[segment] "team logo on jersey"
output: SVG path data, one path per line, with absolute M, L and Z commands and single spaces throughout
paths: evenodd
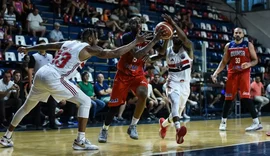
M 180 57 L 181 59 L 185 59 L 185 54 L 181 54 Z
M 118 98 L 114 99 L 112 99 L 108 102 L 113 103 L 117 103 L 118 102 Z
M 172 62 L 174 62 L 174 59 L 169 60 Z

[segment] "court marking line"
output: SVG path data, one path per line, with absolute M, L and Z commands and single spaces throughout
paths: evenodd
M 270 142 L 270 140 L 265 141 L 267 140 L 263 141 L 248 142 L 236 144 L 227 145 L 221 146 L 209 147 L 198 149 L 185 150 L 183 151 L 167 152 L 153 153 L 152 155 L 168 154 L 179 153 L 184 152 L 182 153 L 189 152 L 190 152 L 202 150 L 214 149 L 226 147 L 231 147 L 239 145 L 244 145 L 258 143 L 266 142 Z

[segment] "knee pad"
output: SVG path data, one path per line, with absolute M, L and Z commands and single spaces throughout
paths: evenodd
M 91 99 L 89 97 L 90 100 L 87 101 L 87 100 L 81 103 L 78 109 L 78 117 L 84 118 L 88 118 L 89 116 L 89 112 L 92 105 L 91 103 Z

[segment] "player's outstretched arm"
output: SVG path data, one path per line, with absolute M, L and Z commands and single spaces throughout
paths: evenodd
M 102 49 L 101 47 L 97 48 L 91 47 L 89 46 L 87 50 L 92 56 L 96 56 L 100 58 L 116 58 L 121 56 L 133 49 L 136 45 L 136 44 L 144 42 L 147 37 L 148 39 L 149 34 L 145 34 L 143 35 L 137 35 L 135 40 L 134 40 L 128 44 L 112 50 L 106 49 Z
M 241 65 L 241 66 L 242 69 L 246 69 L 250 67 L 252 67 L 256 65 L 257 65 L 258 61 L 257 55 L 255 49 L 254 50 L 254 45 L 253 44 L 249 42 L 249 46 L 248 44 L 251 60 L 251 62 L 246 62 Z
M 227 51 L 228 51 L 229 44 L 228 42 L 225 46 L 224 50 L 224 54 L 222 59 L 220 63 L 219 64 L 218 68 L 217 68 L 212 76 L 212 79 L 215 84 L 217 80 L 216 81 L 217 76 L 226 66 L 230 59 L 229 55 Z
M 65 42 L 55 42 L 53 43 L 39 44 L 34 46 L 26 47 L 20 47 L 18 48 L 18 52 L 24 53 L 26 54 L 31 51 L 35 51 L 48 50 L 59 50 L 63 44 Z
M 158 31 L 155 35 L 153 39 L 144 47 L 135 51 L 136 50 L 131 50 L 131 52 L 135 58 L 140 59 L 144 57 L 156 44 L 160 39 L 161 39 L 162 35 L 166 32 L 162 29 Z

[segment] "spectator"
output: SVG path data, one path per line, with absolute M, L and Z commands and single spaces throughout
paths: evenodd
M 21 72 L 17 70 L 16 69 L 13 73 L 13 79 L 14 83 L 18 85 L 20 89 L 19 97 L 22 101 L 23 104 L 26 98 L 24 91 L 24 85 L 21 79 Z
M 147 103 L 149 113 L 151 118 L 153 119 L 157 118 L 150 113 L 154 108 L 154 107 L 158 106 L 158 101 L 154 94 L 152 86 L 150 83 L 151 79 L 150 76 L 146 75 L 146 77 L 148 81 L 148 95 L 146 105 Z
M 100 74 L 97 75 L 97 81 L 94 86 L 94 89 L 97 96 L 97 98 L 106 103 L 108 103 L 110 99 L 110 95 L 112 91 L 112 90 L 113 89 L 109 88 L 108 84 L 104 82 L 104 75 L 100 73 Z
M 55 11 L 57 10 L 58 16 L 58 18 L 61 18 L 61 5 L 62 1 L 60 0 L 52 0 L 54 8 L 54 12 Z
M 188 29 L 192 29 L 193 28 L 193 24 L 191 20 L 191 14 L 189 11 L 188 13 L 183 15 L 182 24 L 182 29 L 184 30 Z
M 160 83 L 160 75 L 155 73 L 154 78 L 151 83 L 151 85 L 152 85 L 155 96 L 157 98 L 159 106 L 158 107 L 153 113 L 153 115 L 157 116 L 155 115 L 158 113 L 166 104 L 166 106 L 168 110 L 169 113 L 170 111 L 168 107 L 169 101 L 163 89 L 163 83 Z
M 5 15 L 8 11 L 7 6 L 8 5 L 4 4 L 3 3 L 2 8 L 0 12 L 0 16 L 3 17 L 4 17 L 4 13 Z
M 55 21 L 54 26 L 55 29 L 51 31 L 49 36 L 50 42 L 58 42 L 62 40 L 64 40 L 64 39 L 62 32 L 59 30 L 60 26 L 60 25 L 57 21 L 56 23 Z
M 88 17 L 93 18 L 94 17 L 98 17 L 102 15 L 98 12 L 97 12 L 95 8 L 90 6 L 91 5 L 87 5 L 86 8 L 85 12 L 87 16 Z
M 20 23 L 18 22 L 16 22 L 16 15 L 15 15 L 13 6 L 10 6 L 8 10 L 8 13 L 4 15 L 4 19 L 7 23 L 10 31 L 10 34 L 11 36 L 13 31 L 18 31 L 18 34 L 21 34 L 22 32 L 22 27 Z
M 20 0 L 13 0 L 13 2 L 12 3 L 15 10 L 16 18 L 17 16 L 17 21 L 23 21 L 23 20 L 25 16 L 25 14 L 22 1 Z
M 264 87 L 259 76 L 258 76 L 254 79 L 256 80 L 251 83 L 251 92 L 250 90 L 251 98 L 253 98 L 256 104 L 257 102 L 258 104 L 256 109 L 257 111 L 259 116 L 260 114 L 261 116 L 261 108 L 269 103 L 269 99 L 263 96 L 264 94 Z
M 30 1 L 32 0 L 25 0 L 23 4 L 23 7 L 24 11 L 27 15 L 34 11 L 34 6 L 35 8 L 34 4 Z
M 137 6 L 135 1 L 131 1 L 130 5 L 128 9 L 129 9 L 129 16 L 137 16 L 141 17 L 140 10 Z
M 6 47 L 2 52 L 2 57 L 5 57 L 5 53 L 13 44 L 11 36 L 8 36 L 7 34 L 7 30 L 8 30 L 6 26 L 4 26 L 4 20 L 1 16 L 0 18 L 0 48 L 2 51 L 2 47 L 6 46 Z
M 35 38 L 36 36 L 36 32 L 41 32 L 41 37 L 43 37 L 45 35 L 46 31 L 46 27 L 42 25 L 43 23 L 44 22 L 39 14 L 39 10 L 36 8 L 35 8 L 33 13 L 30 13 L 27 18 L 28 24 L 28 32 L 32 32 L 32 34 Z
M 117 29 L 118 30 L 122 32 L 125 32 L 125 29 L 123 29 L 119 26 L 118 21 L 119 23 L 119 18 L 118 16 L 114 14 L 110 14 L 110 11 L 109 10 L 105 10 L 103 13 L 102 17 L 101 18 L 102 21 L 105 22 L 106 27 L 111 28 L 113 31 L 114 33 Z
M 11 79 L 11 73 L 6 71 L 2 79 L 0 79 L 0 126 L 3 127 L 7 126 L 7 120 L 5 110 L 5 108 L 10 107 L 12 108 L 13 112 L 16 112 L 19 108 L 21 106 L 22 102 L 19 98 L 20 89 L 18 85 L 14 84 L 13 80 L 12 82 Z
M 81 75 L 82 81 L 78 83 L 78 87 L 88 96 L 91 98 L 91 102 L 92 106 L 90 111 L 91 111 L 90 115 L 90 120 L 94 123 L 96 122 L 95 115 L 96 117 L 96 113 L 103 109 L 105 107 L 105 103 L 102 101 L 96 98 L 94 91 L 94 89 L 91 83 L 89 81 L 88 83 L 89 76 L 88 72 L 83 72 Z

